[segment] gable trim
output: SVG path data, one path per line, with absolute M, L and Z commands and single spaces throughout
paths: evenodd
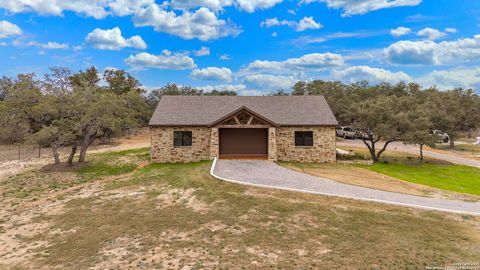
M 257 113 L 245 106 L 241 106 L 241 107 L 233 111 L 222 117 L 207 125 L 208 127 L 212 127 L 234 116 L 242 111 L 245 111 L 257 118 L 273 126 L 274 127 L 279 127 L 279 125 L 278 124 L 263 116 Z

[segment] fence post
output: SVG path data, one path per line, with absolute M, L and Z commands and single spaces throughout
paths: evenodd
M 38 154 L 38 158 L 42 157 L 41 156 L 41 147 L 39 144 Z
M 18 159 L 20 163 L 21 161 L 21 144 L 19 144 L 18 147 Z

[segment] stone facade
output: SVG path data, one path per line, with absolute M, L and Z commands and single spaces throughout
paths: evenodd
M 151 127 L 151 161 L 156 163 L 183 162 L 193 162 L 210 159 L 211 128 L 205 127 Z M 192 146 L 180 147 L 174 147 L 174 131 L 192 131 Z
M 268 128 L 268 159 L 274 161 L 289 161 L 323 163 L 331 163 L 336 161 L 335 138 L 335 127 L 331 126 L 293 126 L 289 127 L 272 127 Z M 164 163 L 171 162 L 192 162 L 212 159 L 219 156 L 219 129 L 215 127 L 151 127 L 151 158 L 152 162 Z M 174 147 L 173 142 L 174 131 L 192 131 L 192 146 L 184 147 Z M 313 146 L 295 146 L 295 131 L 313 131 Z
M 268 130 L 268 159 L 274 161 L 278 160 L 277 159 L 277 153 L 276 132 L 276 128 L 274 127 L 270 127 Z
M 310 162 L 315 163 L 332 163 L 336 161 L 336 146 L 335 127 L 331 126 L 294 126 L 290 127 L 282 127 L 276 128 L 277 160 L 282 161 Z M 313 131 L 313 146 L 295 146 L 295 131 Z

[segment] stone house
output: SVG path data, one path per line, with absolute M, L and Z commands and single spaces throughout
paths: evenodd
M 267 159 L 275 161 L 290 161 L 324 163 L 336 162 L 335 139 L 335 127 L 339 124 L 323 96 L 163 96 L 160 101 L 149 123 L 151 131 L 151 158 L 152 162 L 164 163 L 169 162 L 192 162 L 217 158 Z

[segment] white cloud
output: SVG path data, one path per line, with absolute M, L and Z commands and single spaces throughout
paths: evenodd
M 280 3 L 284 0 L 236 0 L 235 5 L 241 10 L 251 13 L 258 9 L 267 9 L 272 7 L 279 3 Z
M 283 20 L 279 20 L 276 16 L 275 18 L 268 18 L 261 22 L 260 26 L 267 28 L 273 27 L 276 26 L 288 26 L 293 28 L 298 32 L 304 31 L 308 29 L 319 29 L 323 26 L 321 24 L 314 21 L 313 17 L 305 17 L 298 22 L 294 21 Z
M 193 12 L 185 11 L 180 15 L 178 15 L 174 12 L 165 10 L 157 4 L 152 4 L 136 13 L 133 19 L 136 26 L 150 26 L 154 27 L 155 31 L 168 33 L 188 40 L 193 39 L 199 39 L 203 41 L 229 36 L 236 36 L 241 32 L 240 28 L 225 20 L 218 19 L 216 14 L 207 8 L 202 7 Z
M 71 11 L 83 15 L 100 19 L 106 17 L 108 13 L 105 9 L 105 5 L 108 1 L 84 0 L 69 1 L 61 0 L 0 0 L 0 7 L 11 13 L 18 13 L 33 12 L 42 15 L 62 16 L 64 11 Z
M 252 74 L 244 77 L 244 82 L 251 84 L 256 88 L 273 90 L 280 89 L 289 89 L 299 80 L 292 76 L 282 76 L 263 74 Z
M 195 87 L 195 88 L 209 92 L 214 91 L 212 90 L 225 91 L 234 91 L 236 92 L 247 89 L 246 88 L 246 86 L 242 84 L 221 84 L 217 85 L 210 85 Z
M 131 47 L 139 49 L 145 49 L 147 46 L 143 39 L 137 35 L 127 39 L 122 36 L 121 30 L 117 27 L 111 29 L 105 30 L 97 28 L 93 31 L 89 33 L 85 39 L 86 44 L 90 45 L 95 48 L 105 50 L 119 50 L 127 47 Z
M 316 71 L 323 70 L 327 68 L 342 66 L 344 63 L 342 56 L 338 54 L 327 53 L 323 54 L 317 53 L 310 54 L 304 55 L 298 58 L 291 58 L 284 61 L 276 61 L 256 60 L 247 65 L 247 67 L 242 71 L 264 71 L 268 72 L 277 71 L 287 71 L 291 70 L 308 71 Z
M 112 13 L 118 16 L 125 16 L 129 15 L 134 14 L 139 11 L 143 8 L 151 4 L 155 4 L 155 0 L 116 0 L 112 1 L 109 1 L 108 5 L 111 9 Z
M 228 82 L 232 81 L 232 71 L 229 69 L 224 67 L 220 68 L 216 67 L 206 67 L 208 68 L 200 69 L 196 69 L 191 72 L 191 78 L 195 80 L 205 80 L 220 81 L 224 81 Z
M 207 56 L 210 55 L 210 49 L 207 47 L 202 46 L 199 50 L 194 51 L 195 56 L 199 57 L 203 56 Z
M 338 9 L 342 9 L 342 16 L 348 16 L 368 13 L 368 12 L 382 9 L 406 6 L 415 6 L 420 4 L 423 0 L 302 0 L 301 3 L 324 2 L 329 8 Z
M 270 35 L 273 37 L 277 37 L 278 35 L 278 33 L 276 32 L 274 32 Z
M 299 21 L 296 26 L 296 31 L 304 31 L 308 29 L 319 29 L 323 26 L 321 24 L 314 21 L 313 17 L 305 17 Z
M 401 41 L 394 43 L 385 49 L 384 50 L 384 54 L 386 58 L 390 63 L 404 65 L 433 65 L 456 64 L 466 62 L 478 61 L 480 54 L 480 35 L 476 35 L 472 38 L 458 39 L 459 40 L 438 42 L 430 41 Z
M 0 21 L 0 38 L 4 38 L 10 36 L 16 35 L 20 35 L 22 33 L 21 29 L 17 25 L 12 23 L 5 20 L 1 20 L 3 21 Z
M 352 83 L 365 80 L 369 82 L 374 84 L 384 82 L 396 83 L 400 81 L 411 81 L 411 79 L 406 73 L 402 72 L 391 72 L 387 70 L 379 68 L 374 68 L 367 66 L 354 66 L 339 70 L 332 70 L 332 77 L 338 80 L 348 83 Z
M 231 6 L 233 4 L 233 0 L 171 0 L 170 5 L 175 9 L 180 9 L 185 10 L 194 8 L 199 7 L 204 7 L 217 11 L 221 10 L 225 7 L 227 6 Z
M 37 48 L 48 49 L 68 49 L 69 47 L 69 45 L 65 43 L 49 42 L 45 43 L 41 43 L 34 41 L 26 43 L 26 46 L 39 47 Z
M 430 28 L 427 27 L 417 32 L 417 35 L 423 37 L 427 38 L 429 40 L 435 40 L 443 37 L 447 35 L 446 34 L 436 29 Z
M 393 36 L 398 37 L 409 34 L 411 31 L 411 29 L 406 27 L 398 27 L 398 28 L 390 30 L 390 34 Z
M 186 55 L 180 54 L 176 54 L 170 55 L 166 54 L 158 55 L 154 55 L 147 53 L 143 52 L 135 55 L 131 55 L 125 59 L 125 63 L 129 65 L 136 70 L 142 70 L 147 68 L 166 69 L 179 70 L 192 69 L 196 67 L 193 59 Z
M 458 30 L 456 28 L 448 27 L 444 29 L 445 32 L 452 33 L 456 33 Z
M 292 9 L 288 10 L 287 12 L 292 15 L 296 15 L 296 11 Z
M 437 86 L 439 89 L 444 90 L 453 89 L 458 87 L 475 89 L 480 89 L 480 67 L 476 67 L 472 68 L 457 68 L 449 70 L 433 71 L 423 76 L 416 78 L 415 80 L 422 85 L 427 87 L 430 86 Z
M 228 54 L 223 54 L 219 56 L 220 60 L 226 61 L 231 60 L 231 56 Z

